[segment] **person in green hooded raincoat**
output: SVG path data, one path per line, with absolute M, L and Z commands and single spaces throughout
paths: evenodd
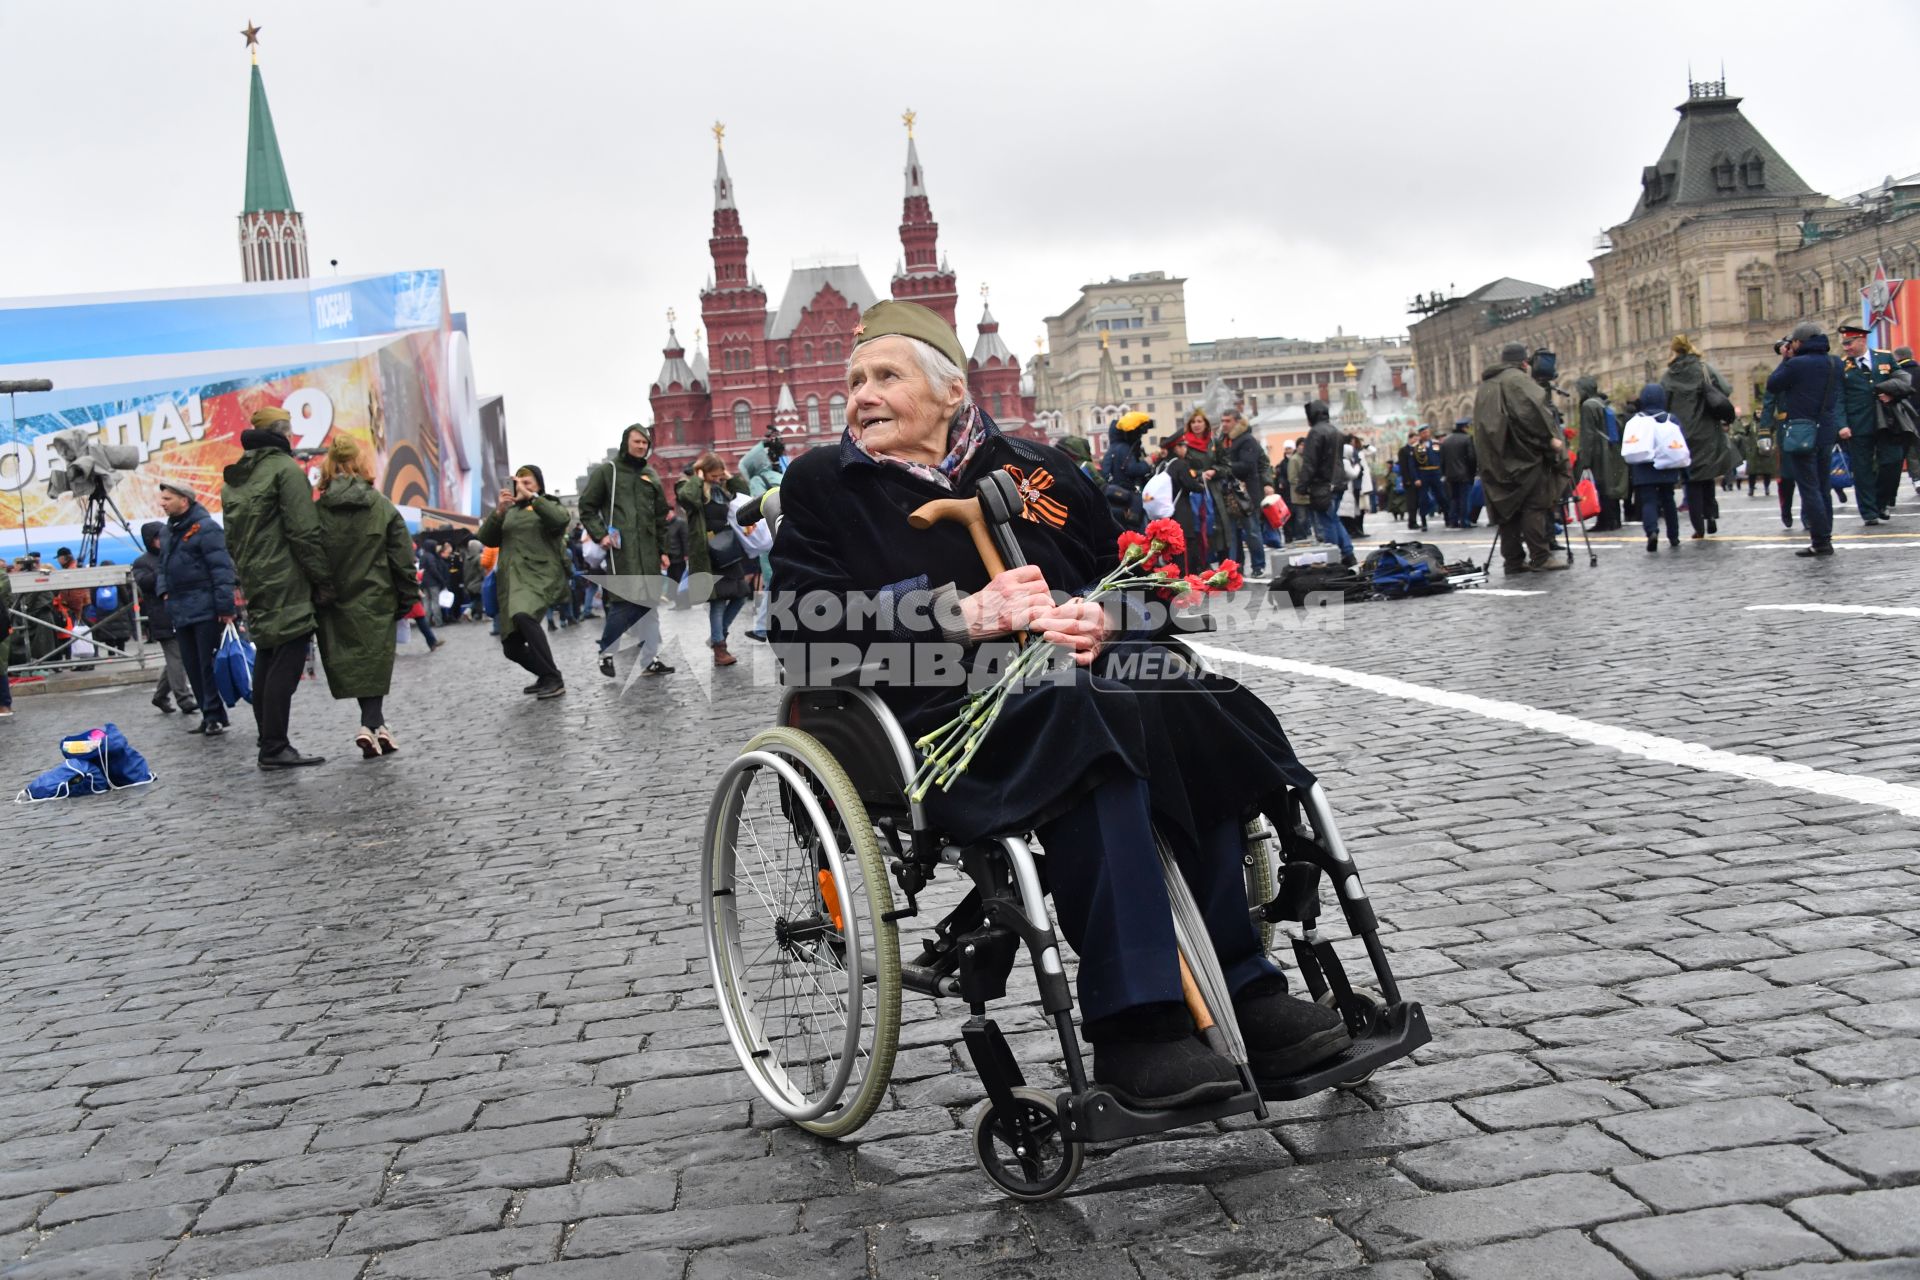
M 1628 472 L 1616 441 L 1610 438 L 1606 425 L 1607 403 L 1594 376 L 1582 376 L 1575 381 L 1575 394 L 1579 409 L 1579 428 L 1577 442 L 1577 471 L 1592 475 L 1601 503 L 1601 512 L 1593 527 L 1598 532 L 1622 528 L 1620 505 L 1629 488 Z
M 322 463 L 317 509 L 335 592 L 333 601 L 317 610 L 317 639 L 330 693 L 337 699 L 356 698 L 362 719 L 355 741 L 365 759 L 397 752 L 397 742 L 384 721 L 384 698 L 390 690 L 396 642 L 396 621 L 405 618 L 421 598 L 409 532 L 395 506 L 373 486 L 373 471 L 366 454 L 352 437 L 336 437 Z
M 528 463 L 514 473 L 514 488 L 500 490 L 497 506 L 482 523 L 477 534 L 483 546 L 499 548 L 494 572 L 504 655 L 536 676 L 522 691 L 546 700 L 564 695 L 565 685 L 541 626 L 546 611 L 569 599 L 569 566 L 564 539 L 571 519 L 566 507 L 544 490 L 544 476 L 539 468 Z
M 317 765 L 325 758 L 300 754 L 288 740 L 291 701 L 305 666 L 307 648 L 316 626 L 315 604 L 332 600 L 332 584 L 312 491 L 305 470 L 291 455 L 291 415 L 284 409 L 269 405 L 252 414 L 252 427 L 241 434 L 242 457 L 224 469 L 222 526 L 245 601 L 249 636 L 256 648 L 251 698 L 258 731 L 258 764 L 264 769 Z
M 0 718 L 10 717 L 13 713 L 8 671 L 11 643 L 13 593 L 5 563 L 0 563 Z
M 646 676 L 660 676 L 674 669 L 658 659 L 662 640 L 657 610 L 664 598 L 669 500 L 664 484 L 649 460 L 651 435 L 642 424 L 632 424 L 622 432 L 620 446 L 612 458 L 591 468 L 578 500 L 579 516 L 589 538 L 607 550 L 607 612 L 599 643 L 599 671 L 610 678 L 616 675 L 613 652 L 621 637 L 638 623 L 642 642 L 636 660 Z
M 1706 409 L 1706 389 L 1710 385 L 1729 398 L 1733 388 L 1717 370 L 1705 360 L 1686 335 L 1677 335 L 1670 344 L 1673 357 L 1659 382 L 1668 394 L 1669 412 L 1681 422 L 1691 457 L 1686 479 L 1686 503 L 1695 541 L 1718 532 L 1718 479 L 1736 470 L 1742 460 L 1728 435 Z

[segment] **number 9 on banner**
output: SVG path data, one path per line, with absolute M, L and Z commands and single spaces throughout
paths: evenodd
M 301 388 L 288 395 L 282 404 L 292 418 L 293 448 L 301 450 L 320 448 L 333 423 L 333 407 L 328 396 L 319 388 Z

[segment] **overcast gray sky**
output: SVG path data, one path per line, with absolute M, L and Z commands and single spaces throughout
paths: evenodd
M 1412 294 L 1509 274 L 1556 285 L 1582 277 L 1594 234 L 1626 216 L 1694 75 L 1725 75 L 1755 123 L 1814 188 L 1842 195 L 1920 166 L 1920 144 L 1844 110 L 1878 111 L 1920 47 L 1920 5 L 1850 4 L 1846 20 L 1882 33 L 1878 72 L 1827 11 L 1780 3 L 1438 4 L 1154 3 L 770 4 L 220 0 L 0 0 L 0 92 L 5 94 L 7 186 L 0 208 L 0 296 L 195 285 L 239 278 L 235 216 L 242 200 L 248 64 L 239 29 L 253 19 L 279 137 L 318 272 L 444 267 L 455 308 L 468 311 L 480 388 L 507 395 L 512 453 L 568 480 L 646 409 L 670 306 L 690 343 L 706 274 L 715 118 L 721 119 L 754 269 L 776 303 L 795 260 L 854 254 L 882 296 L 896 260 L 905 140 L 899 113 L 911 105 L 942 246 L 959 276 L 963 341 L 971 346 L 983 280 L 1009 343 L 1022 355 L 1086 281 L 1155 268 L 1186 276 L 1191 337 L 1402 332 Z

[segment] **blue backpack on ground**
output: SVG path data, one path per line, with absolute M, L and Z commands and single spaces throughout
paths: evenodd
M 29 802 L 95 794 L 151 783 L 156 777 L 140 753 L 133 748 L 115 724 L 110 724 L 63 738 L 60 745 L 61 763 L 32 780 L 15 802 Z
M 213 658 L 213 674 L 216 688 L 223 702 L 230 707 L 238 706 L 242 701 L 251 702 L 252 692 L 252 675 L 255 658 L 255 647 L 240 635 L 236 627 L 229 622 Z
M 1438 593 L 1452 589 L 1446 578 L 1444 560 L 1436 548 L 1417 542 L 1401 544 L 1396 541 L 1369 554 L 1362 571 L 1369 578 L 1374 596 L 1391 599 Z

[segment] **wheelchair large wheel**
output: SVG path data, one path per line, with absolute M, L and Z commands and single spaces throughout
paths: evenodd
M 1278 848 L 1278 836 L 1270 820 L 1263 815 L 1258 815 L 1245 825 L 1243 861 L 1250 909 L 1261 908 L 1277 894 L 1277 876 L 1275 858 Z M 1271 950 L 1274 924 L 1262 918 L 1255 921 L 1263 953 Z
M 724 772 L 708 814 L 702 872 L 702 898 L 710 967 L 720 1009 L 733 1046 L 757 1091 L 786 1118 L 820 1136 L 840 1138 L 858 1129 L 879 1106 L 888 1084 L 898 1040 L 901 990 L 899 947 L 889 881 L 873 826 L 847 775 L 815 737 L 795 729 L 777 726 L 758 734 Z
M 972 1119 L 972 1133 L 977 1161 L 990 1180 L 1009 1195 L 1022 1201 L 1041 1201 L 1060 1195 L 1081 1171 L 1084 1154 L 1084 1144 L 1065 1138 L 1054 1097 L 1042 1090 L 1025 1086 L 1012 1089 L 1013 1101 L 1025 1126 L 1024 1137 L 990 1099 L 980 1104 Z

